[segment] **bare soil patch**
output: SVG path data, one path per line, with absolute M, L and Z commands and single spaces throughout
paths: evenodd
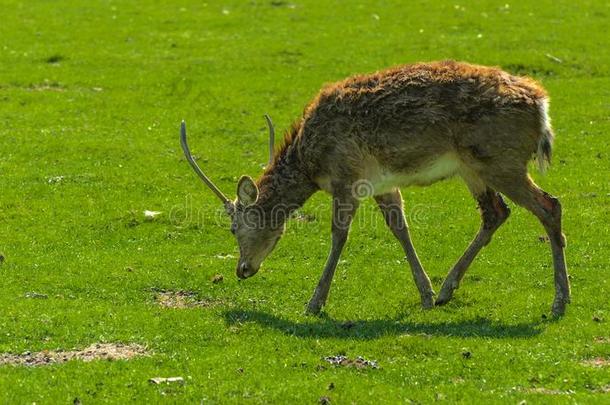
M 40 299 L 46 299 L 49 297 L 47 296 L 49 295 L 35 292 L 26 292 L 24 296 L 25 298 Z
M 56 92 L 65 92 L 66 88 L 60 84 L 55 82 L 45 82 L 41 83 L 31 83 L 27 89 L 31 91 L 43 92 L 47 91 Z
M 364 359 L 363 357 L 359 356 L 354 359 L 351 359 L 343 355 L 339 355 L 333 356 L 326 357 L 323 359 L 333 365 L 347 367 L 351 367 L 355 368 L 360 369 L 370 368 L 377 369 L 378 367 L 377 361 Z
M 218 303 L 217 301 L 210 299 L 203 299 L 199 298 L 197 293 L 189 291 L 182 291 L 184 290 L 177 291 L 157 290 L 155 293 L 155 300 L 157 304 L 165 308 L 176 308 L 181 309 L 203 307 L 210 307 Z
M 153 377 L 155 378 L 150 378 L 149 381 L 152 384 L 158 385 L 161 384 L 168 384 L 175 383 L 184 384 L 184 380 L 183 377 Z
M 569 395 L 574 394 L 574 392 L 570 390 L 565 391 L 563 390 L 551 389 L 543 387 L 537 387 L 533 388 L 526 389 L 525 392 L 532 393 L 536 393 L 548 395 Z
M 65 351 L 61 350 L 55 351 L 27 352 L 20 354 L 12 354 L 8 353 L 0 354 L 0 365 L 40 366 L 54 364 L 59 364 L 74 360 L 78 360 L 86 362 L 97 360 L 125 360 L 140 356 L 146 356 L 150 354 L 145 347 L 135 344 L 109 343 L 96 343 L 82 350 Z
M 603 367 L 607 367 L 610 366 L 610 358 L 596 357 L 597 358 L 588 359 L 583 361 L 582 364 L 587 366 L 599 368 Z

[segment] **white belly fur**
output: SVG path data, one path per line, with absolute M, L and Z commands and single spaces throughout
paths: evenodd
M 460 162 L 456 155 L 452 153 L 446 153 L 427 165 L 419 168 L 415 171 L 407 173 L 395 173 L 390 171 L 383 167 L 373 158 L 365 163 L 362 177 L 358 183 L 365 181 L 369 183 L 370 189 L 367 195 L 378 195 L 390 192 L 397 187 L 413 185 L 425 186 L 454 175 L 458 172 Z M 332 193 L 331 181 L 327 175 L 316 179 L 316 181 L 322 190 Z
M 426 186 L 438 181 L 452 176 L 456 174 L 460 165 L 459 159 L 453 153 L 448 153 L 441 156 L 427 165 L 409 173 L 394 173 L 389 171 L 382 167 L 375 161 L 369 162 L 365 168 L 365 179 L 371 183 L 373 191 L 373 195 L 379 195 L 392 191 L 395 187 L 414 185 Z

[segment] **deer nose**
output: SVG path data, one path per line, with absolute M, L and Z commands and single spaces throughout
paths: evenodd
M 244 261 L 242 263 L 241 259 L 237 267 L 236 272 L 237 276 L 241 279 L 245 279 L 251 277 L 257 273 L 259 269 L 259 267 L 254 267 L 250 264 L 248 262 Z
M 247 263 L 243 262 L 238 264 L 236 273 L 239 278 L 241 279 L 245 279 L 249 277 L 250 277 L 256 273 L 256 271 L 254 271 L 249 267 Z
M 238 265 L 236 271 L 237 276 L 241 279 L 243 279 L 247 278 L 244 274 L 244 272 L 246 268 L 247 267 L 245 263 L 238 263 Z

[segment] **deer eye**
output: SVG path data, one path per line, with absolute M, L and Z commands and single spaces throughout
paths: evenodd
M 235 224 L 232 224 L 230 228 L 231 233 L 234 235 L 236 234 L 236 228 L 237 228 Z

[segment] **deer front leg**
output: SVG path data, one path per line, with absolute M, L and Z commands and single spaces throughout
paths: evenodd
M 401 245 L 405 253 L 408 262 L 411 268 L 412 274 L 420 294 L 422 307 L 427 308 L 432 308 L 435 304 L 433 298 L 435 293 L 432 288 L 430 280 L 423 268 L 411 240 L 406 219 L 404 215 L 402 199 L 400 191 L 397 188 L 395 191 L 375 197 L 377 203 L 384 216 L 385 221 L 388 226 Z
M 311 314 L 318 314 L 326 302 L 331 284 L 337 264 L 346 241 L 351 223 L 358 206 L 358 201 L 350 197 L 344 197 L 340 198 L 336 196 L 333 199 L 332 239 L 330 254 L 329 254 L 321 277 L 307 308 L 307 312 Z

